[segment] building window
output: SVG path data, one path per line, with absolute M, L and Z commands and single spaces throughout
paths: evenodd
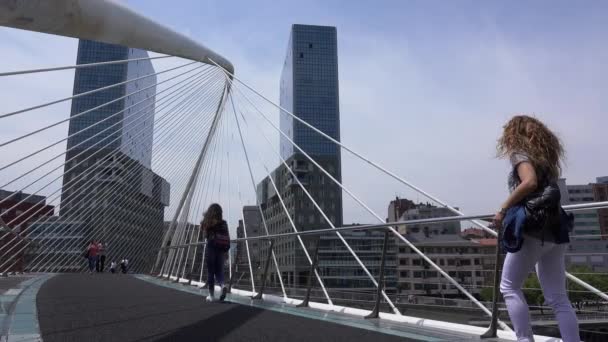
M 309 48 L 313 48 L 313 44 L 311 43 L 309 43 Z
M 300 53 L 299 56 L 301 58 L 303 58 L 303 53 Z
M 407 271 L 401 271 L 400 273 L 400 277 L 405 277 L 405 278 L 409 277 L 409 271 L 405 270 Z

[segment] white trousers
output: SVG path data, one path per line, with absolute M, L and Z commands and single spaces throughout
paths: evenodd
M 528 275 L 535 266 L 546 303 L 551 306 L 558 322 L 562 340 L 566 342 L 580 342 L 578 323 L 574 310 L 568 298 L 566 288 L 565 263 L 564 258 L 567 244 L 556 244 L 549 242 L 542 244 L 540 240 L 530 237 L 526 237 L 521 250 L 515 253 L 508 253 L 504 262 L 500 290 L 504 298 L 510 318 L 514 328 L 518 341 L 527 342 L 534 341 L 530 321 L 530 313 L 522 290 L 522 286 Z

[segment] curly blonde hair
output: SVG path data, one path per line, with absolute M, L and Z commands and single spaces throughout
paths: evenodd
M 497 146 L 497 153 L 498 157 L 508 157 L 513 153 L 523 153 L 527 155 L 532 163 L 536 168 L 544 170 L 551 179 L 557 179 L 561 175 L 562 167 L 565 157 L 565 151 L 560 140 L 546 125 L 536 118 L 525 115 L 517 115 L 510 119 L 503 128 L 503 135 L 498 139 Z

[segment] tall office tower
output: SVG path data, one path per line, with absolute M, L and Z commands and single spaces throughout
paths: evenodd
M 149 269 L 149 246 L 159 246 L 163 231 L 164 207 L 169 204 L 169 184 L 151 170 L 156 88 L 156 78 L 153 66 L 148 59 L 130 62 L 76 69 L 73 93 L 78 94 L 104 87 L 108 89 L 74 99 L 72 103 L 60 215 L 68 219 L 82 222 L 88 239 L 102 240 L 107 247 L 107 258 L 114 260 L 128 258 L 136 271 Z M 77 64 L 144 58 L 148 56 L 147 51 L 86 40 L 79 40 Z M 107 87 L 123 82 L 128 82 L 117 86 Z
M 300 25 L 293 25 L 291 31 L 286 57 L 282 72 L 280 90 L 280 102 L 282 107 L 336 140 L 340 140 L 339 94 L 338 77 L 337 32 L 335 27 Z M 285 112 L 281 112 L 280 119 L 281 130 L 290 138 L 281 137 L 280 150 L 283 157 L 300 182 L 305 186 L 335 226 L 343 225 L 342 208 L 342 193 L 340 188 L 335 184 L 301 153 L 289 140 L 291 140 L 341 183 L 341 159 L 340 148 L 333 143 L 296 120 Z M 301 230 L 328 228 L 329 225 L 298 185 L 283 164 L 271 173 L 281 195 L 297 228 Z M 309 264 L 296 238 L 284 238 L 276 241 L 274 249 L 281 268 L 280 272 L 284 281 L 290 285 L 306 284 Z M 257 187 L 258 202 L 262 207 L 270 234 L 291 232 L 292 228 L 269 179 L 265 178 Z

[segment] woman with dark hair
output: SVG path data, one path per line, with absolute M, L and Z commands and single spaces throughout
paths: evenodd
M 508 252 L 504 262 L 500 290 L 504 298 L 518 341 L 534 341 L 533 334 L 530 323 L 529 309 L 521 287 L 531 271 L 535 268 L 546 302 L 552 307 L 557 319 L 562 339 L 567 342 L 580 341 L 577 319 L 567 294 L 564 258 L 568 241 L 568 221 L 560 207 L 560 195 L 557 183 L 565 153 L 559 138 L 537 119 L 529 116 L 521 115 L 512 118 L 505 126 L 497 145 L 498 156 L 510 159 L 512 170 L 508 178 L 510 194 L 494 217 L 493 222 L 496 228 L 501 229 L 504 222 L 505 237 L 502 242 Z M 506 245 L 508 236 L 515 237 L 518 242 L 513 245 Z
M 207 239 L 206 254 L 207 269 L 208 273 L 207 284 L 209 295 L 206 300 L 212 303 L 215 299 L 214 295 L 216 280 L 221 290 L 220 301 L 224 300 L 226 296 L 227 290 L 224 286 L 224 262 L 226 258 L 226 254 L 230 246 L 230 238 L 227 224 L 222 217 L 222 208 L 218 203 L 213 203 L 207 210 L 201 223 L 201 228 L 203 232 L 203 236 Z
M 87 248 L 87 253 L 86 251 L 88 261 L 89 273 L 92 273 L 91 274 L 95 271 L 98 260 L 98 245 L 95 240 L 91 240 Z

